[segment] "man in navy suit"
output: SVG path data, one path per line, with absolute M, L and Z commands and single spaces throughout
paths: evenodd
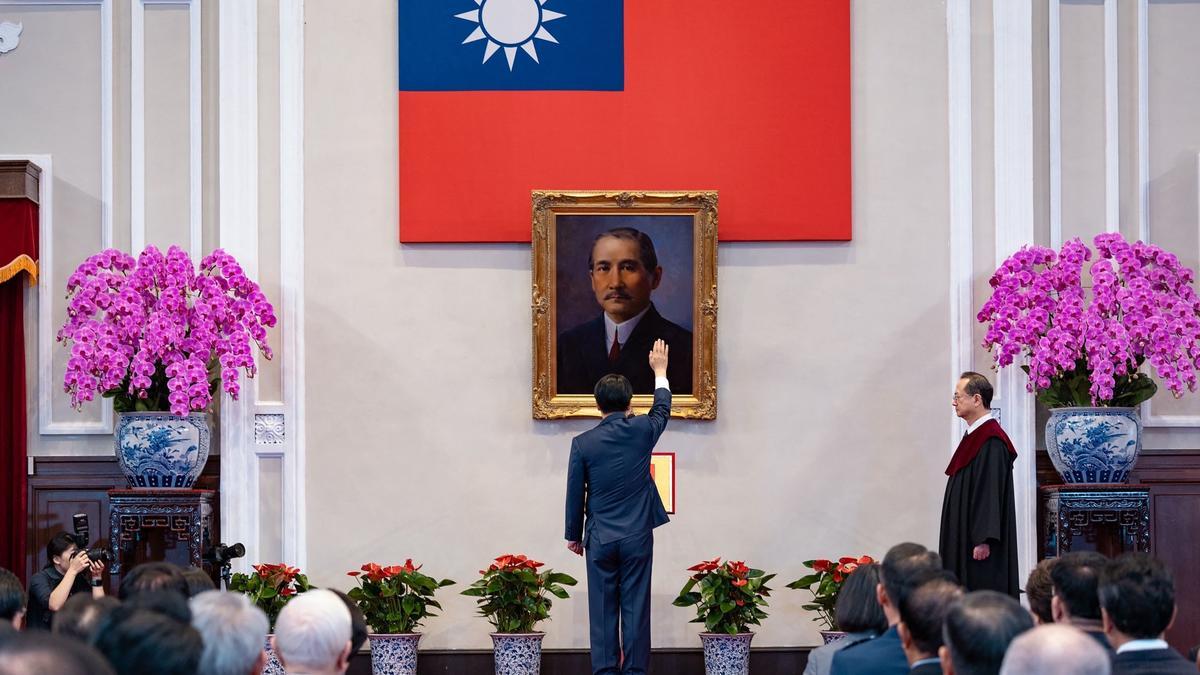
M 1099 592 L 1103 629 L 1116 654 L 1113 661 L 1113 675 L 1153 674 L 1157 675 L 1196 674 L 1196 666 L 1171 649 L 1163 637 L 1174 621 L 1176 611 L 1172 576 L 1162 563 L 1146 553 L 1127 553 L 1114 560 L 1100 573 Z
M 664 318 L 651 302 L 651 294 L 660 285 L 663 275 L 652 240 L 640 230 L 622 227 L 602 232 L 594 241 L 588 262 L 588 274 L 596 300 L 602 311 L 599 316 L 566 330 L 559 335 L 557 349 L 557 392 L 561 394 L 587 394 L 601 377 L 611 373 L 621 374 L 629 380 L 634 394 L 649 394 L 657 387 L 643 360 L 655 341 L 664 341 L 674 352 L 668 374 L 672 394 L 693 395 L 692 368 L 692 332 Z
M 605 417 L 597 426 L 573 439 L 568 466 L 565 535 L 568 549 L 582 556 L 586 550 L 592 670 L 594 675 L 643 674 L 648 670 L 650 651 L 650 611 L 653 529 L 669 521 L 650 473 L 651 452 L 669 420 L 671 401 L 670 385 L 667 379 L 668 349 L 664 340 L 657 340 L 649 354 L 649 364 L 655 376 L 654 402 L 647 416 L 632 417 L 629 412 L 633 391 L 628 379 L 618 373 L 602 376 L 593 391 L 598 407 Z

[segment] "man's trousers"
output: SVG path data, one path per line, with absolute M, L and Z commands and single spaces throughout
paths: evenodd
M 641 675 L 648 672 L 651 642 L 650 605 L 653 550 L 653 529 L 644 533 L 602 544 L 590 544 L 586 550 L 586 559 L 589 601 L 591 660 L 594 675 Z M 624 659 L 620 660 L 622 648 Z

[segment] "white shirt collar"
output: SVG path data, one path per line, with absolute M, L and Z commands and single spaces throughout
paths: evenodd
M 624 346 L 630 336 L 642 318 L 650 308 L 649 304 L 640 313 L 622 323 L 617 323 L 612 320 L 607 313 L 603 313 L 606 331 L 605 354 L 611 349 L 615 335 L 619 345 Z
M 993 419 L 992 413 L 987 413 L 982 417 L 978 419 L 972 424 L 968 426 L 967 431 L 967 435 L 975 431 L 988 421 Z
M 1159 639 L 1140 639 L 1127 642 L 1116 649 L 1117 654 L 1128 652 L 1167 649 L 1169 646 L 1165 640 Z

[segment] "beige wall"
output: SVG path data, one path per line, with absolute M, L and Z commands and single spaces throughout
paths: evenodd
M 782 575 L 778 587 L 800 575 L 804 559 L 854 553 L 880 554 L 902 538 L 935 544 L 949 409 L 946 78 L 945 11 L 941 3 L 853 2 L 854 241 L 847 244 L 722 245 L 720 249 L 719 419 L 711 424 L 673 421 L 658 447 L 678 452 L 678 516 L 657 534 L 653 608 L 656 647 L 697 644 L 689 611 L 669 605 L 692 563 L 716 555 L 741 558 Z M 583 561 L 566 552 L 562 538 L 565 466 L 570 437 L 594 424 L 586 421 L 536 422 L 530 419 L 529 246 L 398 246 L 396 230 L 395 2 L 379 0 L 346 13 L 338 2 L 306 3 L 306 326 L 308 565 L 316 582 L 347 587 L 345 572 L 366 561 L 419 560 L 430 572 L 468 583 L 495 554 L 522 551 L 584 579 Z M 470 599 L 445 592 L 445 616 L 428 623 L 427 647 L 486 647 L 488 624 L 473 615 Z M 812 644 L 816 638 L 800 592 L 780 590 L 756 646 Z M 586 590 L 581 586 L 546 626 L 548 648 L 587 645 Z

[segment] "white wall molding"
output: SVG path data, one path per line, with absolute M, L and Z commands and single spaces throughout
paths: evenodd
M 53 303 L 62 297 L 62 290 L 52 288 L 54 275 L 53 194 L 54 174 L 51 155 L 46 154 L 4 155 L 3 159 L 26 159 L 34 162 L 42 168 L 39 220 L 38 331 L 38 433 L 44 435 L 111 435 L 113 427 L 112 406 L 99 401 L 100 420 L 57 421 L 53 417 L 53 397 L 62 389 L 54 374 L 54 353 L 59 346 L 56 340 L 57 327 L 53 325 Z M 112 247 L 113 158 L 113 17 L 112 0 L 0 0 L 0 6 L 92 6 L 100 12 L 100 53 L 98 61 L 100 72 L 100 181 L 101 185 L 99 226 L 101 248 Z
M 258 27 L 257 2 L 224 3 L 219 14 L 219 186 L 220 192 L 219 245 L 236 257 L 250 278 L 258 278 Z M 260 559 L 259 530 L 259 472 L 254 440 L 253 413 L 255 409 L 256 382 L 243 379 L 240 400 L 234 401 L 227 394 L 222 397 L 221 446 L 223 469 L 221 479 L 221 533 L 226 542 L 238 541 L 246 546 L 247 556 L 236 561 L 235 568 L 244 572 L 250 563 Z
M 951 350 L 949 382 L 954 384 L 963 371 L 974 370 L 972 330 L 973 323 L 973 200 L 971 10 L 971 0 L 947 0 L 948 86 L 950 229 L 950 344 Z M 948 454 L 952 454 L 960 442 L 963 430 L 959 418 L 950 415 Z
M 1120 232 L 1120 189 L 1119 86 L 1118 13 L 1117 0 L 1104 0 L 1104 100 L 1105 123 L 1105 226 L 1107 232 Z
M 1032 14 L 1027 2 L 994 2 L 993 6 L 994 66 L 995 234 L 996 266 L 1023 245 L 1034 243 L 1034 203 Z M 1006 430 L 1016 445 L 1019 454 L 1014 471 L 1020 578 L 1025 578 L 1036 561 L 1036 486 L 1034 414 L 1033 396 L 1025 389 L 1024 373 L 1017 366 L 1000 370 L 997 389 L 1004 397 L 997 403 L 1003 408 Z
M 1062 162 L 1061 81 L 1062 77 L 1061 56 L 1061 9 L 1060 0 L 1048 0 L 1048 81 L 1049 161 L 1048 182 L 1050 245 L 1054 249 L 1060 249 L 1062 242 Z
M 304 0 L 281 0 L 279 12 L 280 75 L 279 94 L 280 116 L 280 246 L 282 305 L 282 363 L 284 410 L 286 424 L 282 476 L 282 549 L 285 560 L 303 569 L 307 563 L 305 492 L 306 475 L 304 397 L 305 350 L 304 331 L 304 59 Z
M 131 6 L 131 75 L 130 98 L 131 124 L 131 174 L 130 197 L 131 219 L 131 247 L 135 255 L 146 247 L 146 222 L 145 218 L 146 186 L 145 166 L 146 160 L 145 135 L 145 6 L 150 5 L 172 5 L 187 6 L 189 14 L 189 240 L 189 254 L 197 261 L 201 258 L 203 213 L 202 184 L 202 37 L 201 32 L 202 0 L 133 0 Z

